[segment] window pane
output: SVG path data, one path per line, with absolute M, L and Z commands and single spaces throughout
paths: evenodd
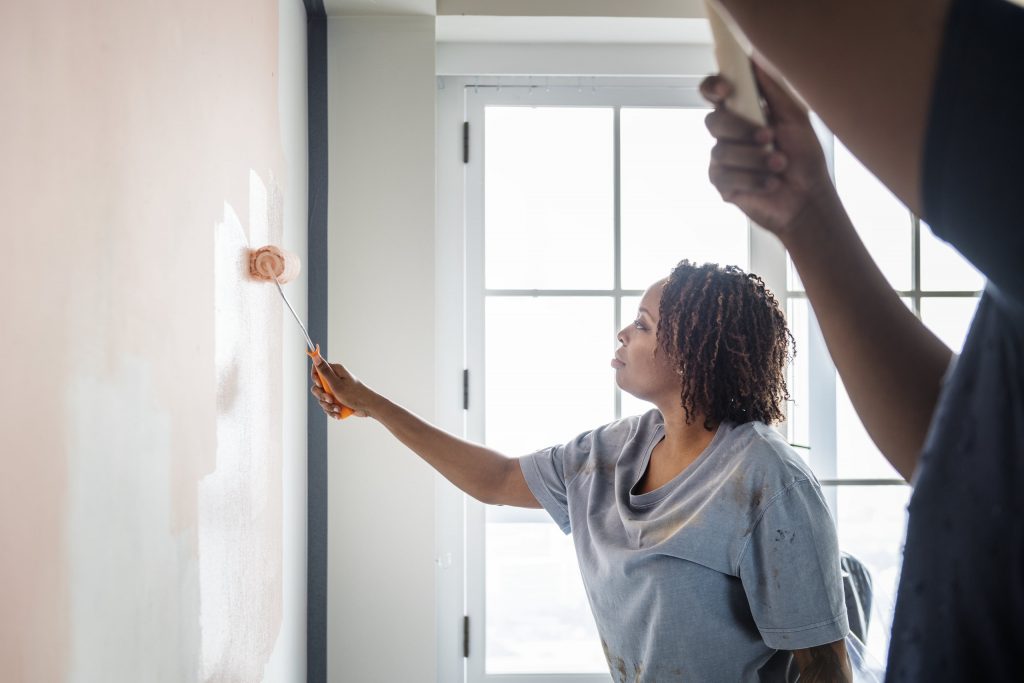
M 612 108 L 528 107 L 487 107 L 485 114 L 485 185 L 484 196 L 486 270 L 486 286 L 493 289 L 610 288 L 613 284 L 614 168 L 613 164 L 614 118 Z
M 488 508 L 486 536 L 486 669 L 488 673 L 602 673 L 608 670 L 584 587 L 570 536 L 565 536 L 543 511 L 494 508 Z M 522 517 L 521 521 L 498 521 L 509 513 Z M 536 523 L 526 521 L 530 517 L 537 517 Z
M 841 379 L 837 375 L 836 396 L 837 476 L 844 478 L 901 478 L 877 448 L 858 417 Z
M 809 305 L 806 299 L 791 298 L 788 302 L 787 323 L 795 339 L 796 354 L 789 368 L 787 383 L 791 398 L 787 406 L 788 441 L 797 446 L 810 446 L 810 412 L 809 408 L 810 386 L 809 341 L 810 337 L 809 322 Z M 797 452 L 809 459 L 809 451 L 805 448 L 797 448 Z
M 486 301 L 486 443 L 507 454 L 518 456 L 543 447 L 566 442 L 582 432 L 614 420 L 613 369 L 608 365 L 614 351 L 613 304 L 612 297 L 488 297 Z M 571 543 L 544 512 L 488 507 L 486 530 L 486 668 L 489 673 L 599 672 L 607 670 Z
M 835 165 L 836 185 L 844 205 L 869 252 L 892 286 L 898 290 L 910 290 L 912 286 L 912 221 L 910 213 L 889 190 L 870 173 L 837 139 L 835 149 Z
M 656 407 L 651 403 L 637 398 L 627 392 L 619 390 L 621 394 L 621 416 L 640 415 Z M 622 297 L 619 330 L 636 319 L 640 303 L 642 297 Z M 614 375 L 611 380 L 614 382 Z
M 952 298 L 924 297 L 921 301 L 921 316 L 924 323 L 948 346 L 956 353 L 960 353 L 979 300 L 977 297 L 958 297 Z
M 844 478 L 902 478 L 883 456 L 869 436 L 854 408 L 841 378 L 837 374 L 836 381 L 837 476 Z M 911 299 L 903 298 L 903 302 L 909 309 L 913 305 Z
M 796 268 L 791 256 L 787 250 L 786 256 L 787 260 L 787 286 L 790 291 L 801 292 L 805 291 L 802 281 Z
M 910 486 L 839 486 L 837 493 L 837 524 L 840 549 L 852 555 L 866 566 L 872 578 L 872 605 L 866 641 L 869 654 L 880 663 L 885 663 L 901 564 L 906 524 L 906 508 L 911 491 Z
M 509 455 L 522 455 L 544 447 L 565 442 L 582 432 L 614 420 L 613 370 L 610 366 L 615 344 L 612 297 L 488 297 L 486 302 L 485 353 L 486 440 L 489 445 Z
M 736 265 L 749 271 L 747 219 L 739 210 L 723 201 L 708 179 L 708 162 L 713 141 L 704 124 L 707 109 L 622 108 L 620 118 L 622 242 L 622 286 L 627 289 L 644 289 L 667 273 L 683 257 L 699 263 L 707 262 Z
M 934 236 L 929 226 L 922 221 L 920 235 L 921 261 L 921 286 L 923 290 L 956 291 L 980 291 L 984 286 L 984 277 L 951 246 Z

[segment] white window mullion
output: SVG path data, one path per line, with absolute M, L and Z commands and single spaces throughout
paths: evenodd
M 921 318 L 922 311 L 921 256 L 921 223 L 919 218 L 911 212 L 910 217 L 913 225 L 912 232 L 912 284 L 913 292 L 912 297 L 914 314 Z
M 466 416 L 463 407 L 462 373 L 466 367 L 466 282 L 465 278 L 466 216 L 464 169 L 461 155 L 438 155 L 438 185 L 447 189 L 438 193 L 436 228 L 436 345 L 437 355 L 435 375 L 436 417 L 439 427 L 459 436 L 466 434 Z M 447 683 L 465 683 L 465 669 L 460 628 L 465 612 L 465 495 L 439 474 L 435 476 L 436 518 L 435 542 L 436 546 L 437 636 L 437 681 Z M 457 151 L 462 143 L 462 124 L 465 114 L 465 101 L 463 89 L 439 78 L 437 148 Z
M 812 313 L 808 316 L 809 328 L 808 352 L 811 370 L 810 375 L 809 397 L 810 421 L 809 440 L 813 446 L 810 450 L 810 465 L 819 479 L 835 479 L 838 473 L 837 423 L 836 416 L 836 372 L 816 317 Z M 836 487 L 827 487 L 822 492 L 835 518 L 838 512 Z
M 466 99 L 466 120 L 469 125 L 469 147 L 468 162 L 465 166 L 466 204 L 466 251 L 467 323 L 466 327 L 469 400 L 467 415 L 467 439 L 479 443 L 485 442 L 485 416 L 484 407 L 485 385 L 485 316 L 484 173 L 484 100 L 475 96 L 479 90 L 467 87 L 464 91 Z M 486 613 L 485 564 L 485 510 L 482 504 L 468 496 L 464 496 L 465 503 L 466 575 L 465 611 L 469 618 L 469 652 L 466 662 L 467 682 L 481 683 L 485 676 Z
M 573 294 L 568 290 L 519 291 L 507 290 L 487 290 L 484 271 L 485 247 L 485 183 L 484 144 L 485 107 L 489 105 L 503 106 L 611 107 L 614 113 L 614 275 L 611 296 L 614 301 L 612 331 L 618 330 L 623 295 L 634 296 L 639 292 L 622 290 L 622 215 L 620 177 L 620 107 L 700 107 L 704 104 L 696 90 L 696 79 L 681 86 L 648 88 L 641 81 L 629 82 L 621 78 L 612 83 L 587 82 L 584 88 L 557 83 L 540 89 L 533 80 L 520 83 L 502 78 L 501 88 L 473 79 L 450 79 L 445 87 L 463 89 L 465 96 L 465 120 L 469 122 L 470 153 L 462 178 L 465 191 L 465 316 L 466 366 L 470 372 L 470 399 L 466 422 L 466 437 L 474 441 L 485 442 L 485 316 L 489 299 L 510 296 L 558 297 Z M 502 515 L 488 514 L 482 504 L 465 497 L 465 605 L 469 620 L 470 642 L 464 680 L 468 683 L 611 683 L 609 674 L 487 674 L 486 669 L 486 595 L 486 547 L 488 522 L 506 521 Z M 785 261 L 774 266 L 784 286 L 773 285 L 777 291 L 784 291 Z M 584 296 L 609 296 L 609 291 L 575 292 Z M 620 394 L 615 403 L 615 416 L 622 415 Z
M 837 378 L 836 369 L 829 353 L 813 308 L 808 303 L 808 347 L 805 351 L 809 359 L 809 440 L 812 445 L 809 455 L 809 461 L 818 478 L 833 479 L 838 476 L 837 420 L 837 402 L 836 398 Z M 835 138 L 818 117 L 812 115 L 812 123 L 822 146 L 829 174 L 835 183 Z M 838 519 L 837 487 L 826 487 L 822 492 L 834 518 Z
M 614 130 L 613 134 L 614 142 L 613 164 L 614 182 L 614 199 L 613 266 L 614 270 L 613 287 L 615 292 L 613 310 L 613 334 L 617 333 L 622 315 L 622 284 L 621 261 L 622 246 L 621 233 L 622 224 L 621 199 L 621 107 L 616 106 L 614 110 Z M 615 386 L 614 395 L 614 414 L 616 419 L 622 418 L 622 390 Z
M 772 291 L 784 313 L 789 310 L 789 294 L 787 286 L 787 275 L 788 262 L 785 250 L 780 240 L 771 233 L 752 222 L 749 222 L 749 246 L 750 272 L 755 273 L 762 277 L 767 287 Z M 788 434 L 787 423 L 783 422 L 777 428 L 784 434 Z

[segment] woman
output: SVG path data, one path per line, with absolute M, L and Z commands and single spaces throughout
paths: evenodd
M 339 365 L 319 365 L 338 401 L 379 422 L 460 489 L 485 503 L 545 508 L 565 533 L 572 533 L 585 585 L 612 675 L 616 681 L 782 681 L 793 651 L 803 680 L 848 680 L 843 640 L 848 631 L 834 525 L 812 473 L 770 424 L 781 419 L 791 338 L 778 303 L 759 277 L 734 268 L 684 261 L 644 293 L 636 320 L 617 335 L 621 345 L 612 361 L 619 387 L 658 406 L 644 415 L 625 418 L 576 437 L 573 441 L 515 459 L 446 434 L 369 389 Z M 341 412 L 313 375 L 313 392 L 329 414 Z

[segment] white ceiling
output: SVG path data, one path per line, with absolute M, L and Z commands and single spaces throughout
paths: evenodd
M 328 16 L 355 15 L 423 15 L 434 16 L 436 12 L 436 0 L 324 0 L 325 9 Z
M 709 28 L 703 16 L 704 0 L 528 0 L 323 0 L 328 16 L 377 15 L 403 15 L 436 16 L 437 43 L 558 43 L 581 44 L 708 44 L 711 40 Z
M 707 21 L 703 19 L 608 17 L 546 17 L 438 16 L 436 24 L 436 42 L 517 43 L 627 44 L 710 44 L 711 36 Z
M 703 18 L 705 0 L 348 0 L 323 0 L 328 15 L 391 15 L 398 14 L 450 16 L 561 17 L 636 17 L 659 18 Z
M 704 16 L 705 0 L 437 0 L 437 15 L 545 16 L 612 17 L 633 17 L 700 18 Z

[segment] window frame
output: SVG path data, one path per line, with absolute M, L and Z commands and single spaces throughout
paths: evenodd
M 438 338 L 446 341 L 439 345 L 439 424 L 474 441 L 484 440 L 484 309 L 486 296 L 560 296 L 577 294 L 615 297 L 614 323 L 621 319 L 621 296 L 642 295 L 642 291 L 621 289 L 621 219 L 619 145 L 619 113 L 622 107 L 707 107 L 696 89 L 701 77 L 609 78 L 587 77 L 439 77 L 438 136 L 439 163 L 438 208 Z M 488 106 L 615 106 L 614 286 L 611 290 L 486 290 L 483 270 L 484 246 L 484 108 Z M 484 557 L 485 507 L 439 478 L 437 486 L 438 572 L 438 679 L 478 683 L 610 683 L 608 674 L 486 674 Z M 907 486 L 900 479 L 858 479 L 838 477 L 836 372 L 813 312 L 809 311 L 807 348 L 798 350 L 809 357 L 809 413 L 810 464 L 821 481 L 826 501 L 835 516 L 838 487 Z M 789 263 L 784 248 L 774 236 L 747 221 L 750 271 L 760 274 L 788 313 L 790 299 L 806 299 L 805 292 L 790 288 Z M 980 292 L 921 290 L 920 220 L 907 211 L 912 224 L 912 289 L 898 293 L 912 301 L 915 314 L 920 315 L 922 298 L 980 296 Z M 456 367 L 468 369 L 468 410 L 453 408 L 452 376 Z M 834 179 L 834 137 L 818 120 L 814 121 Z M 468 614 L 469 657 L 462 658 L 462 633 L 451 626 Z M 468 160 L 463 162 L 460 141 L 468 121 Z M 620 392 L 616 392 L 616 415 L 621 411 Z M 458 145 L 459 159 L 450 153 L 452 144 Z M 788 434 L 785 423 L 778 428 Z
M 699 77 L 649 79 L 547 78 L 540 82 L 505 79 L 464 85 L 466 119 L 469 123 L 469 157 L 465 171 L 466 195 L 466 342 L 470 397 L 480 397 L 470 401 L 467 423 L 467 439 L 480 442 L 485 441 L 484 380 L 484 309 L 487 296 L 611 296 L 614 302 L 613 319 L 608 335 L 613 338 L 621 318 L 621 297 L 642 295 L 642 290 L 624 289 L 621 284 L 621 216 L 619 139 L 620 111 L 623 106 L 650 107 L 706 107 L 698 91 Z M 484 110 L 488 106 L 614 107 L 614 168 L 613 287 L 605 290 L 534 290 L 486 289 L 484 274 Z M 466 680 L 470 683 L 611 683 L 610 674 L 490 674 L 486 673 L 485 506 L 468 498 L 465 511 L 466 569 L 465 595 L 467 612 L 470 616 L 470 642 L 478 644 L 470 652 L 466 664 Z M 621 392 L 615 391 L 615 415 L 621 413 Z

